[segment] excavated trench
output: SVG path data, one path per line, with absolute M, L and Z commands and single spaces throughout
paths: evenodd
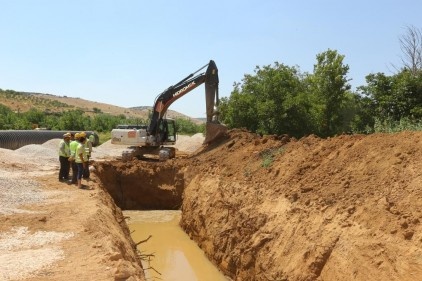
M 109 193 L 114 200 L 115 204 L 123 210 L 126 216 L 130 217 L 129 224 L 133 239 L 141 240 L 150 235 L 154 237 L 150 242 L 142 246 L 142 251 L 153 250 L 156 254 L 152 262 L 162 270 L 160 278 L 169 278 L 173 280 L 228 280 L 225 276 L 211 263 L 200 249 L 178 225 L 181 217 L 180 211 L 182 205 L 185 180 L 184 169 L 175 163 L 135 161 L 130 162 L 112 161 L 94 163 L 96 174 L 101 186 Z M 153 278 L 155 272 L 149 273 L 147 269 L 146 276 Z M 144 268 L 150 268 L 151 264 L 143 262 Z M 139 216 L 145 218 L 139 220 Z M 166 210 L 160 212 L 156 210 Z M 172 219 L 162 219 L 172 217 Z M 170 210 L 179 210 L 175 212 Z
M 234 280 L 282 280 L 300 281 L 331 280 L 372 280 L 376 281 L 391 280 L 409 281 L 422 279 L 422 225 L 421 156 L 422 133 L 385 134 L 342 136 L 326 139 L 311 136 L 297 140 L 273 136 L 260 136 L 237 130 L 230 132 L 230 137 L 218 143 L 207 146 L 193 155 L 160 162 L 142 163 L 138 161 L 123 163 L 116 161 L 95 164 L 100 182 L 123 210 L 160 210 L 176 209 L 183 210 L 180 225 L 219 269 Z
M 182 204 L 182 196 L 185 183 L 183 174 L 177 166 L 161 163 L 135 161 L 123 163 L 120 161 L 103 162 L 95 163 L 96 173 L 103 187 L 107 190 L 114 200 L 117 206 L 124 210 L 179 210 Z

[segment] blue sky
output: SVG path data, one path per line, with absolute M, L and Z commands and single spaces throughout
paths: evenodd
M 391 64 L 399 65 L 401 54 L 399 37 L 405 33 L 405 27 L 411 25 L 422 29 L 422 0 L 346 1 L 303 1 L 262 0 L 258 1 L 232 0 L 198 1 L 182 0 L 176 1 L 94 0 L 90 1 L 40 0 L 0 0 L 0 89 L 45 93 L 62 96 L 76 97 L 126 107 L 152 105 L 156 96 L 168 87 L 214 59 L 219 70 L 221 97 L 230 95 L 234 82 L 241 82 L 245 74 L 253 74 L 256 66 L 270 65 L 276 61 L 291 66 L 298 66 L 302 72 L 312 72 L 317 54 L 332 48 L 345 56 L 344 63 L 350 66 L 348 77 L 353 87 L 365 84 L 365 76 L 370 73 L 381 72 L 392 74 Z M 204 85 L 202 85 L 174 103 L 170 108 L 192 117 L 205 117 Z

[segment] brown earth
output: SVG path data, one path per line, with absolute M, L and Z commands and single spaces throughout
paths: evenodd
M 98 280 L 144 280 L 139 258 L 136 254 L 135 246 L 132 240 L 128 238 L 130 234 L 121 210 L 117 208 L 110 196 L 103 190 L 96 188 L 95 180 L 87 183 L 88 188 L 84 190 L 78 189 L 73 185 L 57 182 L 57 175 L 49 174 L 34 178 L 44 187 L 44 191 L 59 192 L 48 202 L 24 207 L 29 213 L 0 216 L 0 233 L 8 232 L 15 227 L 22 226 L 28 227 L 30 233 L 41 238 L 51 233 L 72 233 L 73 237 L 59 243 L 61 249 L 64 253 L 65 258 L 60 260 L 52 266 L 47 266 L 33 272 L 21 266 L 31 265 L 31 261 L 20 261 L 15 263 L 16 271 L 29 272 L 21 275 L 25 278 L 9 278 L 0 272 L 0 280 L 54 281 L 61 280 L 79 280 L 83 281 Z M 40 246 L 33 240 L 33 247 L 25 251 L 17 251 L 13 258 L 15 262 L 19 257 L 37 260 L 46 259 L 43 255 L 35 252 Z
M 54 183 L 55 176 L 49 175 L 38 178 L 48 189 L 69 191 L 67 202 L 31 207 L 38 210 L 47 208 L 48 215 L 20 215 L 2 216 L 0 231 L 4 231 L 15 225 L 26 224 L 33 230 L 73 231 L 79 235 L 60 243 L 67 257 L 51 268 L 39 272 L 37 276 L 26 280 L 143 280 L 134 249 L 134 242 L 128 239 L 128 231 L 120 209 L 183 208 L 181 226 L 204 251 L 211 261 L 233 280 L 320 280 L 356 280 L 360 281 L 375 280 L 422 280 L 422 162 L 422 132 L 405 132 L 396 134 L 346 135 L 325 139 L 312 136 L 297 140 L 284 136 L 261 136 L 234 129 L 223 139 L 200 149 L 191 155 L 185 155 L 163 162 L 148 162 L 136 160 L 126 163 L 110 159 L 95 163 L 94 180 L 88 183 L 92 190 L 78 190 L 73 187 Z
M 297 141 L 288 137 L 260 136 L 241 131 L 231 131 L 228 138 L 202 149 L 186 159 L 177 159 L 162 163 L 148 163 L 137 161 L 129 163 L 109 162 L 97 166 L 102 178 L 119 204 L 129 208 L 169 208 L 179 196 L 183 198 L 181 226 L 200 246 L 211 260 L 227 275 L 236 280 L 411 280 L 422 280 L 422 234 L 421 230 L 422 208 L 422 162 L 422 132 L 405 132 L 396 134 L 346 135 L 325 139 L 310 136 Z M 151 206 L 142 201 L 149 200 L 156 205 Z M 113 169 L 120 179 L 116 180 Z
M 421 155 L 422 133 L 378 134 L 366 136 L 341 136 L 325 140 L 312 136 L 283 145 L 285 141 L 270 137 L 262 138 L 245 133 L 237 132 L 222 146 L 198 157 L 196 176 L 192 175 L 192 182 L 186 187 L 183 208 L 183 227 L 206 251 L 216 263 L 237 280 L 422 280 L 422 237 L 420 221 L 422 217 L 422 170 Z M 270 167 L 262 168 L 262 156 L 266 150 L 274 150 L 274 158 Z M 201 163 L 211 163 L 208 167 Z

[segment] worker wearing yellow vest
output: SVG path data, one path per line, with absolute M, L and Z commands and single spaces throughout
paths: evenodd
M 59 177 L 59 181 L 61 182 L 65 182 L 68 180 L 69 176 L 69 164 L 68 159 L 70 155 L 70 150 L 69 143 L 71 135 L 70 133 L 67 133 L 63 135 L 63 140 L 60 141 L 59 146 L 59 160 L 60 164 Z
M 90 138 L 86 138 L 85 149 L 85 150 L 87 154 L 88 159 L 87 164 L 85 170 L 84 168 L 83 178 L 89 180 L 90 175 L 89 166 L 89 160 L 91 156 L 92 150 L 92 144 L 91 137 L 93 137 L 92 133 L 89 137 Z
M 79 143 L 77 147 L 76 152 L 75 161 L 78 168 L 77 177 L 77 182 L 78 188 L 82 188 L 82 178 L 84 171 L 84 169 L 87 169 L 88 159 L 87 154 L 85 148 L 86 138 L 86 134 L 82 131 L 79 135 Z
M 75 161 L 76 157 L 76 153 L 77 147 L 79 143 L 79 137 L 80 139 L 79 133 L 76 133 L 71 141 L 69 145 L 70 149 L 70 155 L 69 160 L 68 158 L 72 171 L 72 178 L 70 182 L 70 184 L 77 184 L 77 170 L 78 172 L 77 166 Z

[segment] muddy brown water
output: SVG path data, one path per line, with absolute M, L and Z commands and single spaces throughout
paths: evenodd
M 127 222 L 132 235 L 132 239 L 136 242 L 144 240 L 151 236 L 148 241 L 139 245 L 138 250 L 146 256 L 150 255 L 154 255 L 149 262 L 146 258 L 143 262 L 144 269 L 153 268 L 145 271 L 148 280 L 194 281 L 225 281 L 230 280 L 223 275 L 207 258 L 201 249 L 189 237 L 180 227 L 179 223 L 181 216 L 181 211 L 167 211 L 124 211 L 124 215 L 130 218 Z

